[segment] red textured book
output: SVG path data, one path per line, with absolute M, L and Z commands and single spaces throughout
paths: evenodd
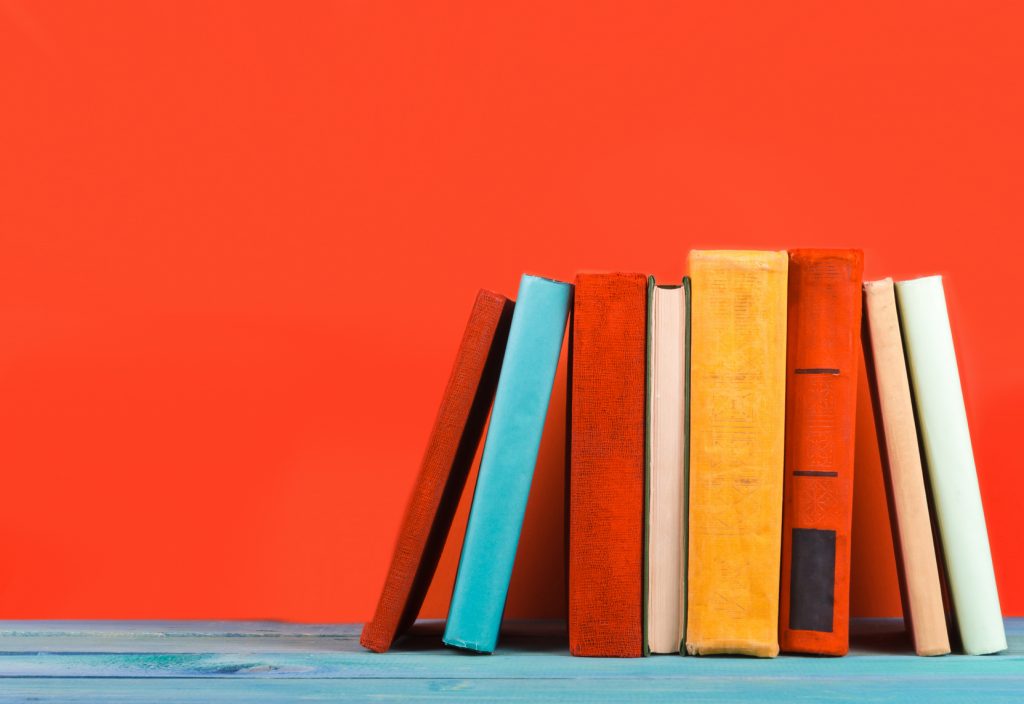
M 395 639 L 415 621 L 435 571 L 469 473 L 495 393 L 512 317 L 513 301 L 499 294 L 481 289 L 477 296 L 450 375 L 412 494 L 406 510 L 395 549 L 373 620 L 365 625 L 360 640 L 364 647 L 377 652 L 387 651 Z
M 848 650 L 849 614 L 849 589 L 856 406 L 862 298 L 863 253 L 858 250 L 809 250 L 791 250 L 788 284 L 786 433 L 785 450 L 779 640 L 782 651 L 843 656 Z
M 642 607 L 645 451 L 647 277 L 639 274 L 582 274 L 577 277 L 571 333 L 568 496 L 568 628 L 570 653 L 579 656 L 614 657 L 639 657 L 643 654 Z

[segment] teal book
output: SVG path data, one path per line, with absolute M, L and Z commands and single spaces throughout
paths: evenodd
M 492 653 L 496 645 L 520 534 L 573 295 L 573 285 L 524 274 L 520 285 L 474 493 L 443 640 L 448 645 L 484 653 Z

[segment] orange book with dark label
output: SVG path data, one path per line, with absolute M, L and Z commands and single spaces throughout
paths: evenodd
M 469 473 L 495 393 L 512 318 L 513 301 L 499 294 L 482 289 L 478 294 L 460 344 L 412 494 L 406 510 L 393 556 L 373 619 L 365 625 L 359 642 L 365 647 L 378 653 L 388 650 L 394 640 L 415 621 L 437 566 Z
M 582 274 L 577 277 L 571 334 L 569 463 L 568 566 L 568 628 L 570 653 L 579 656 L 612 657 L 638 657 L 643 654 L 642 605 L 645 457 L 646 358 L 647 277 L 639 274 Z
M 850 558 L 856 406 L 862 298 L 863 253 L 858 250 L 794 250 L 790 252 L 788 291 L 787 397 L 779 638 L 781 651 L 843 656 L 848 651 Z

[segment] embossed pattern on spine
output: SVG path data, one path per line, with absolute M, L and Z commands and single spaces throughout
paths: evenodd
M 863 254 L 860 250 L 826 250 L 800 249 L 790 252 L 788 287 L 786 433 L 779 637 L 782 651 L 842 656 L 848 651 L 849 587 L 857 385 L 859 361 L 858 348 L 861 321 Z
M 736 653 L 773 658 L 778 652 L 778 613 L 785 403 L 787 258 L 786 252 L 692 251 L 690 257 L 692 301 L 691 334 L 690 475 L 688 601 L 686 648 L 690 654 Z

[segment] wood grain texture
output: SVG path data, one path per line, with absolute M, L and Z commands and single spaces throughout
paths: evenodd
M 1024 618 L 1006 621 L 1009 650 L 998 656 L 917 658 L 899 620 L 853 620 L 850 655 L 842 659 L 784 656 L 775 659 L 654 657 L 638 659 L 570 658 L 562 622 L 507 623 L 499 651 L 485 658 L 441 647 L 441 622 L 419 622 L 385 655 L 368 652 L 357 643 L 361 626 L 225 622 L 0 622 L 0 704 L 29 701 L 54 702 L 137 701 L 166 702 L 405 701 L 409 699 L 519 701 L 618 701 L 634 699 L 657 702 L 706 701 L 958 702 L 1012 702 L 1024 691 Z

